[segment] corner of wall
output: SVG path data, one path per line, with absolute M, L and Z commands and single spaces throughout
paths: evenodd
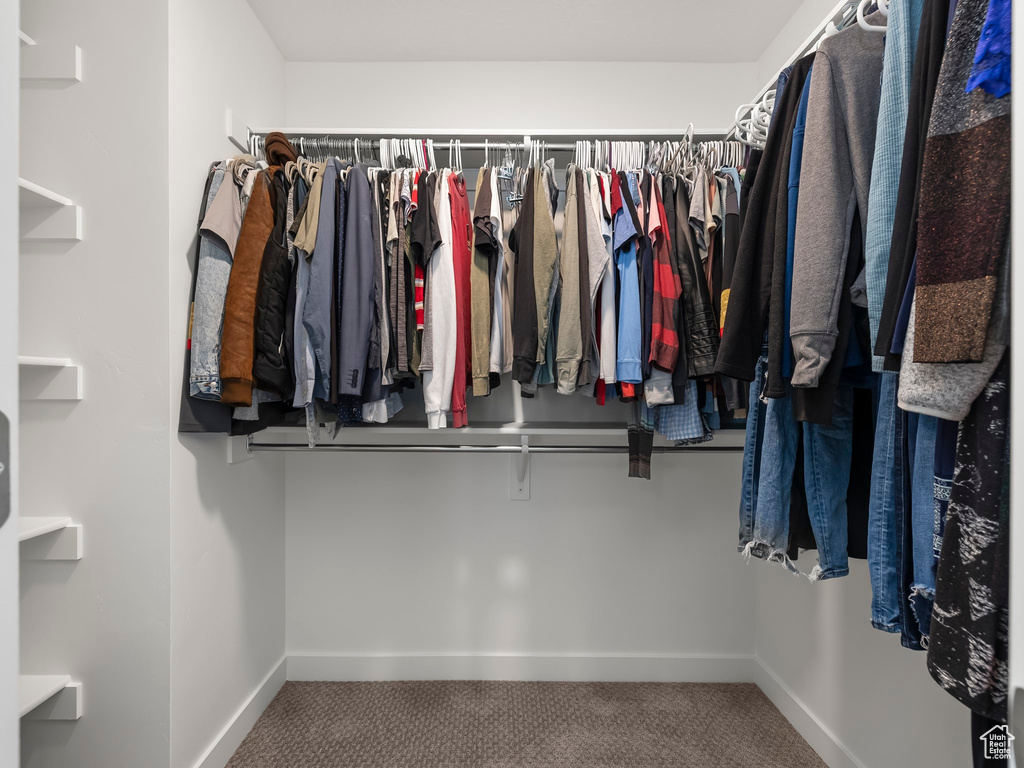
M 250 122 L 278 123 L 284 115 L 284 60 L 245 0 L 211 3 L 197 0 L 170 3 L 169 102 L 170 107 L 169 208 L 169 302 L 171 450 L 171 768 L 221 768 L 215 744 L 227 743 L 252 708 L 274 693 L 284 651 L 284 457 L 264 455 L 244 464 L 228 466 L 224 435 L 178 435 L 176 430 L 184 359 L 184 344 L 200 197 L 210 162 L 238 153 L 227 137 L 224 117 L 229 107 Z

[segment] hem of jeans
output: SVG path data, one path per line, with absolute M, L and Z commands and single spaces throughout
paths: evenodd
M 880 622 L 872 618 L 871 623 L 873 628 L 884 632 L 893 633 L 899 633 L 901 630 L 898 623 L 890 623 Z
M 815 565 L 808 577 L 811 582 L 817 582 L 837 578 L 844 577 L 849 574 L 849 567 L 837 568 L 831 568 L 823 569 L 819 563 L 818 565 Z
M 901 645 L 905 648 L 916 651 L 924 651 L 927 649 L 921 645 L 919 641 L 909 638 L 905 635 L 901 635 Z
M 753 540 L 747 543 L 743 549 L 742 553 L 749 563 L 750 557 L 755 557 L 763 560 L 769 563 L 776 563 L 782 566 L 790 573 L 799 577 L 800 572 L 785 550 L 773 546 L 765 542 Z
M 908 603 L 911 614 L 917 626 L 921 636 L 920 643 L 922 649 L 927 649 L 930 635 L 930 631 L 926 632 L 919 614 L 919 610 L 924 606 L 919 606 L 919 601 L 923 601 L 933 606 L 935 598 L 935 588 L 920 584 L 916 584 L 911 586 Z M 931 611 L 928 609 L 929 619 Z M 928 629 L 930 630 L 930 620 Z

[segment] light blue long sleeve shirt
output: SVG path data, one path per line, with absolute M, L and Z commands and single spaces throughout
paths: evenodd
M 865 274 L 872 350 L 876 342 L 884 298 L 892 233 L 901 169 L 911 79 L 924 0 L 892 0 L 887 22 L 880 103 L 868 204 L 865 249 Z M 873 355 L 872 366 L 875 371 L 882 371 L 884 358 Z

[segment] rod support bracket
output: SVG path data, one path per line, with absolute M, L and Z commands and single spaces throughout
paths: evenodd
M 526 434 L 521 439 L 521 452 L 510 455 L 510 500 L 530 500 L 530 453 L 529 438 Z
M 234 435 L 228 437 L 227 448 L 227 458 L 228 464 L 237 464 L 253 458 L 254 454 L 251 449 L 252 439 L 252 435 Z

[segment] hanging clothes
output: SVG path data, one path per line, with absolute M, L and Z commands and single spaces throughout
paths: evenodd
M 802 277 L 794 283 L 790 322 L 794 359 L 792 383 L 795 387 L 816 387 L 834 352 L 838 335 L 839 308 L 855 206 L 866 213 L 878 116 L 884 44 L 881 34 L 865 31 L 857 24 L 823 41 L 814 59 L 801 178 L 801 193 L 794 258 L 794 274 Z M 867 24 L 882 22 L 881 12 L 868 17 Z
M 798 108 L 800 94 L 815 57 L 810 55 L 797 61 L 780 98 L 776 96 L 776 104 L 765 147 L 749 197 L 730 288 L 725 326 L 722 332 L 721 343 L 714 371 L 744 381 L 752 381 L 765 334 L 770 302 L 774 259 L 776 216 L 779 199 L 783 157 L 787 140 L 787 124 Z

